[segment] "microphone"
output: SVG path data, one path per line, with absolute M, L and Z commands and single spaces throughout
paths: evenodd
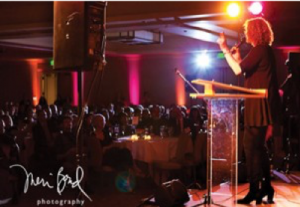
M 246 39 L 246 37 L 242 37 L 239 43 L 238 43 L 233 47 L 235 48 L 239 48 L 241 45 L 245 43 Z M 231 54 L 235 54 L 236 50 L 234 49 L 232 49 L 231 52 Z
M 235 47 L 239 48 L 241 45 L 245 43 L 246 39 L 246 37 L 242 37 L 239 43 L 238 44 L 237 43 Z

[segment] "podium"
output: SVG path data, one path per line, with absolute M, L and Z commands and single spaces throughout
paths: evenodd
M 203 204 L 222 204 L 236 200 L 238 180 L 238 143 L 239 121 L 239 101 L 248 98 L 267 98 L 267 91 L 264 89 L 249 89 L 245 88 L 221 83 L 214 81 L 210 81 L 199 79 L 191 81 L 192 83 L 204 86 L 204 93 L 194 93 L 190 94 L 190 97 L 195 98 L 200 98 L 206 100 L 207 104 L 208 123 L 207 126 L 207 194 L 205 195 Z M 219 88 L 227 90 L 233 90 L 240 93 L 216 93 L 214 89 Z M 232 206 L 235 204 L 231 203 L 228 205 Z

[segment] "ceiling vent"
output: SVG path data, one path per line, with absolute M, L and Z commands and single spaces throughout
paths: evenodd
M 156 32 L 158 33 L 147 31 L 141 30 L 139 31 L 133 31 L 115 32 L 111 32 L 107 33 L 107 40 L 109 41 L 120 42 L 125 43 L 129 45 L 140 45 L 155 44 L 159 44 L 163 43 L 163 36 L 160 32 Z

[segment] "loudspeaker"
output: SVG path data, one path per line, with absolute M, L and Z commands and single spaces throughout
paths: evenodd
M 53 44 L 54 56 L 54 70 L 92 70 L 95 62 L 96 61 L 101 59 L 100 54 L 103 49 L 101 49 L 105 40 L 103 39 L 104 33 L 105 15 L 106 3 L 104 2 L 86 2 L 54 1 L 54 40 Z
M 189 196 L 187 192 L 187 190 L 183 183 L 178 180 L 173 180 L 168 182 L 164 183 L 160 186 L 159 186 L 154 195 L 155 201 L 155 203 L 159 205 L 161 207 L 171 207 L 175 206 L 182 205 L 186 202 L 189 201 Z

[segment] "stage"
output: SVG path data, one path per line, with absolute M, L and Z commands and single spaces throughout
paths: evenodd
M 262 204 L 263 206 L 274 207 L 299 207 L 300 205 L 299 196 L 300 198 L 300 172 L 292 172 L 289 174 L 285 174 L 274 170 L 273 172 L 274 176 L 274 180 L 272 182 L 275 191 L 274 200 L 275 204 Z M 194 207 L 203 201 L 203 196 L 206 192 L 206 190 L 189 190 L 190 196 L 190 201 L 183 206 L 188 207 Z M 243 204 L 235 204 L 233 198 L 225 198 L 221 195 L 215 195 L 213 201 L 217 205 L 213 204 L 210 206 L 224 206 L 228 207 L 233 206 L 246 206 Z M 248 184 L 240 184 L 238 187 L 238 192 L 237 199 L 243 198 L 247 194 L 248 190 Z M 251 204 L 251 206 L 256 206 L 254 200 Z M 266 201 L 266 197 L 264 200 Z

